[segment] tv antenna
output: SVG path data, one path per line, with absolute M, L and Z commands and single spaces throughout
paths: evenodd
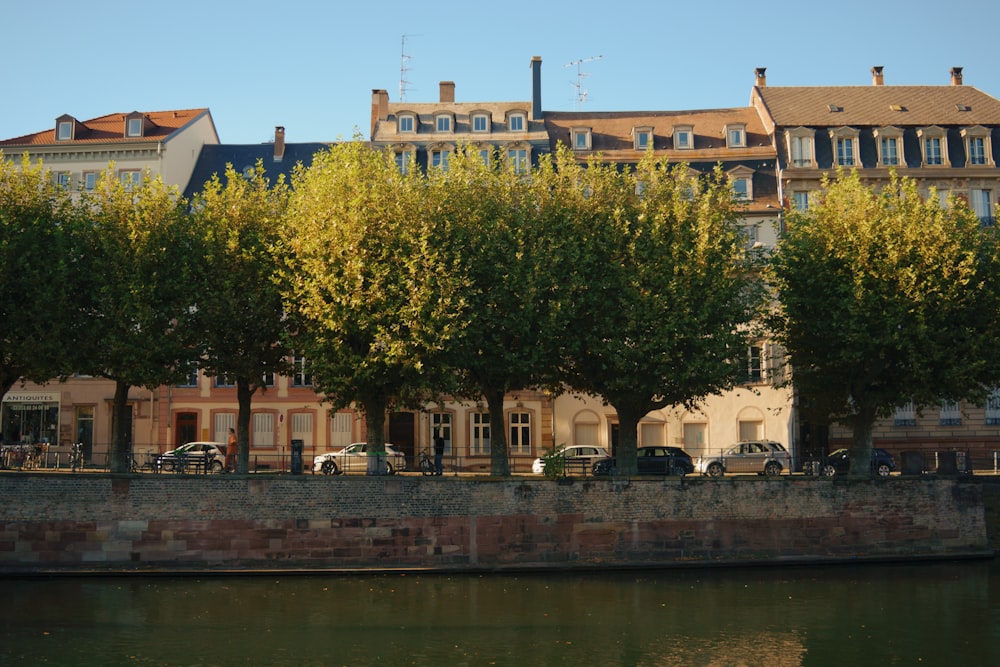
M 401 61 L 399 87 L 399 100 L 401 103 L 404 99 L 407 91 L 407 86 L 410 82 L 406 78 L 406 74 L 409 70 L 407 64 L 411 57 L 406 52 L 406 43 L 407 35 L 403 34 L 401 37 Z
M 603 55 L 599 55 L 576 60 L 564 65 L 564 68 L 576 66 L 577 70 L 577 74 L 576 81 L 571 83 L 576 90 L 576 94 L 577 112 L 581 109 L 582 104 L 586 101 L 588 91 L 583 88 L 583 79 L 590 75 L 582 70 L 583 63 L 585 63 L 603 59 Z

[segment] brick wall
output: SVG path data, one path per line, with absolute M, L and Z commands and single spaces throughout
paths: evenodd
M 649 566 L 701 563 L 969 556 L 991 554 L 981 484 L 973 480 L 921 478 L 872 481 L 801 479 L 586 480 L 564 485 L 541 479 L 502 480 L 444 477 L 283 476 L 239 477 L 121 476 L 17 473 L 0 475 L 0 570 L 11 572 L 67 569 L 276 568 L 352 569 Z

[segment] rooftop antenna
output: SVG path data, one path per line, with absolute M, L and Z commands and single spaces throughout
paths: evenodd
M 577 70 L 577 76 L 576 81 L 571 83 L 576 90 L 576 95 L 577 111 L 580 111 L 582 105 L 586 100 L 588 92 L 583 87 L 583 79 L 590 74 L 583 72 L 582 67 L 583 63 L 599 60 L 603 59 L 603 55 L 599 55 L 576 60 L 564 65 L 564 68 L 576 66 Z
M 410 82 L 406 78 L 406 74 L 409 70 L 407 64 L 411 57 L 406 52 L 406 47 L 405 47 L 407 35 L 403 34 L 401 38 L 401 61 L 399 87 L 399 100 L 401 103 L 404 99 L 407 91 L 407 86 Z

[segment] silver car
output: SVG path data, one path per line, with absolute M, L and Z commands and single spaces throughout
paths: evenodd
M 694 469 L 698 473 L 714 477 L 718 477 L 728 473 L 755 473 L 770 476 L 780 475 L 782 471 L 790 469 L 790 455 L 782 444 L 768 440 L 743 441 L 716 455 L 706 455 L 699 458 Z
M 175 449 L 162 454 L 156 458 L 154 464 L 157 471 L 199 471 L 221 473 L 225 466 L 225 452 L 226 446 L 220 442 L 189 442 Z
M 589 473 L 594 463 L 600 460 L 611 458 L 606 448 L 595 446 L 573 445 L 562 448 L 558 453 L 565 461 L 565 472 L 570 473 L 579 473 L 585 475 Z M 532 473 L 537 474 L 544 474 L 545 462 L 541 457 L 535 459 L 532 466 Z
M 353 443 L 340 450 L 319 455 L 314 458 L 313 467 L 313 472 L 329 475 L 335 475 L 344 472 L 366 472 L 368 468 L 368 443 Z M 387 443 L 385 446 L 387 473 L 392 474 L 406 469 L 406 458 L 404 454 L 395 449 L 392 445 Z

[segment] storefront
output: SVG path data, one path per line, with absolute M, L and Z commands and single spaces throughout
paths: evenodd
M 16 444 L 58 444 L 60 405 L 60 392 L 9 391 L 3 398 L 0 414 L 0 427 L 3 437 L 3 444 L 11 445 Z

